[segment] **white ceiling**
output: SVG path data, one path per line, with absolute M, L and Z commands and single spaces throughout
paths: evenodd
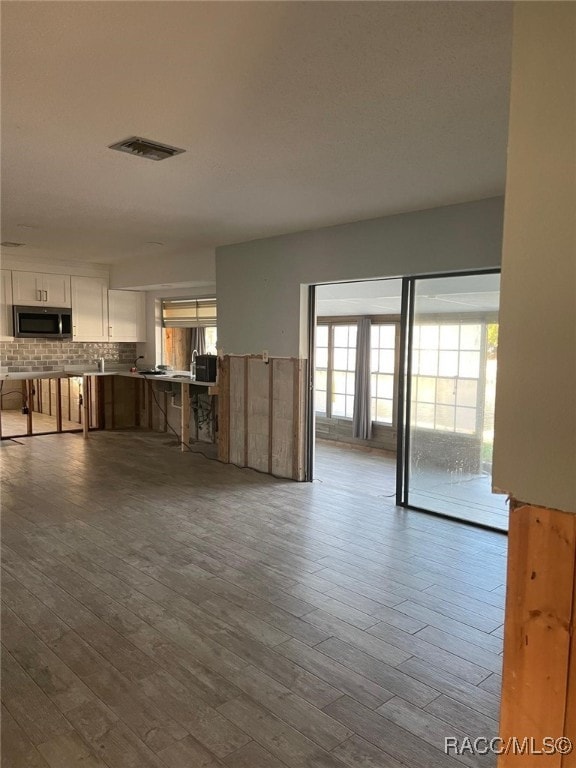
M 492 312 L 497 312 L 499 307 L 500 274 L 493 273 L 480 275 L 466 275 L 454 277 L 421 279 L 416 282 L 415 295 L 415 317 L 432 314 Z M 316 308 L 318 317 L 358 316 L 369 315 L 401 315 L 401 303 L 402 281 L 398 279 L 388 279 L 331 284 L 316 286 Z
M 27 243 L 19 252 L 28 256 L 112 263 L 124 258 L 186 253 L 200 246 L 209 246 L 498 195 L 504 190 L 511 33 L 511 4 L 503 2 L 296 2 L 72 2 L 3 2 L 2 11 L 2 240 Z M 134 134 L 187 149 L 185 154 L 156 163 L 110 150 L 107 145 Z

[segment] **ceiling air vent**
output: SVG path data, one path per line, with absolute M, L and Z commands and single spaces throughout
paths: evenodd
M 111 145 L 110 144 L 109 148 L 145 158 L 157 161 L 163 160 L 178 154 L 185 152 L 186 150 L 139 137 L 131 137 Z

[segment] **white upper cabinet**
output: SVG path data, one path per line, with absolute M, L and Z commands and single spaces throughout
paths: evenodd
M 87 277 L 71 276 L 73 341 L 108 341 L 108 309 L 107 282 L 104 278 L 96 277 Z
M 12 288 L 11 271 L 2 268 L 0 278 L 0 337 L 13 337 L 12 300 Z
M 44 292 L 48 306 L 55 307 L 71 307 L 71 280 L 69 275 L 53 274 L 43 274 L 44 282 Z
M 42 292 L 42 275 L 37 273 L 13 271 L 12 275 L 13 295 L 14 303 L 22 305 L 40 305 L 44 304 Z
M 140 291 L 110 290 L 108 294 L 109 328 L 109 341 L 121 341 L 140 342 L 146 340 L 145 308 L 145 293 Z
M 12 305 L 62 307 L 72 307 L 73 340 L 95 342 L 141 342 L 146 340 L 145 304 L 146 294 L 140 291 L 116 290 L 109 291 L 107 278 L 18 271 L 2 270 L 1 295 L 0 336 L 6 338 L 12 337 Z
M 71 291 L 70 276 L 62 274 L 52 274 L 18 271 L 12 271 L 12 280 L 13 303 L 17 305 L 32 306 L 71 307 Z

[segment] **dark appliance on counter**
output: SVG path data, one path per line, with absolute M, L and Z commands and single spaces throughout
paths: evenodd
M 21 306 L 15 305 L 13 309 L 14 327 L 14 336 L 18 338 L 39 338 L 72 339 L 72 312 L 70 308 L 39 307 L 33 306 Z
M 198 355 L 195 360 L 195 369 L 196 373 L 195 380 L 201 382 L 216 382 L 217 376 L 217 361 L 218 359 L 216 355 Z

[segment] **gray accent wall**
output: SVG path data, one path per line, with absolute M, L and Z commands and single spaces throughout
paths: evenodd
M 307 293 L 305 286 L 312 284 L 499 267 L 501 258 L 503 211 L 503 198 L 499 197 L 386 217 L 216 248 L 216 276 L 218 307 L 218 346 L 225 354 L 254 354 L 267 350 L 273 356 L 306 357 Z

